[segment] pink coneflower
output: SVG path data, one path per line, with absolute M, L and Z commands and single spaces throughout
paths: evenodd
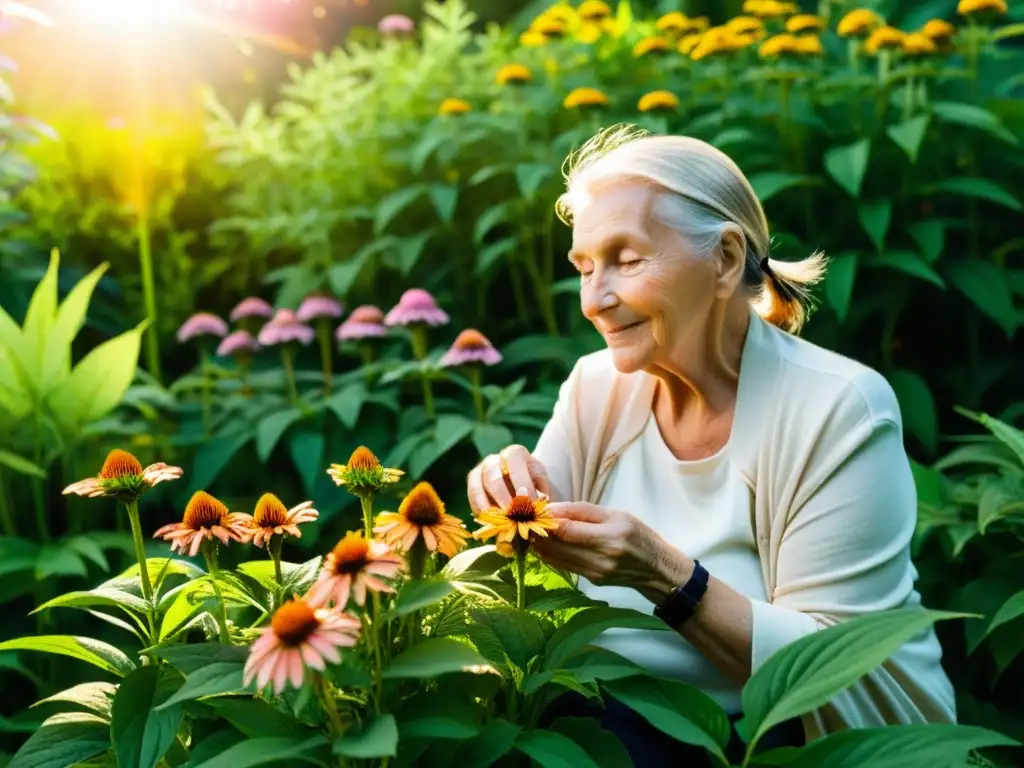
M 407 34 L 412 33 L 415 29 L 415 24 L 412 19 L 407 16 L 400 14 L 389 14 L 381 19 L 378 24 L 378 31 L 382 34 Z
M 258 500 L 253 516 L 245 516 L 243 525 L 253 544 L 261 547 L 275 535 L 290 535 L 297 538 L 302 537 L 298 525 L 314 521 L 318 518 L 318 511 L 312 508 L 313 501 L 307 501 L 288 510 L 278 497 L 271 493 L 266 493 Z
M 326 557 L 318 579 L 305 596 L 313 606 L 322 606 L 333 602 L 335 608 L 342 610 L 346 607 L 351 596 L 357 605 L 362 606 L 366 603 L 367 590 L 391 593 L 396 591 L 380 578 L 392 579 L 398 575 L 404 564 L 403 558 L 393 552 L 386 543 L 376 540 L 367 540 L 361 531 L 347 533 Z
M 341 303 L 327 296 L 316 295 L 305 298 L 296 313 L 296 318 L 305 324 L 317 318 L 338 318 L 343 314 L 343 307 Z
M 300 322 L 293 311 L 286 309 L 280 309 L 275 315 L 272 320 L 264 325 L 260 331 L 257 339 L 260 346 L 271 346 L 291 342 L 297 342 L 307 346 L 315 339 L 315 330 L 307 324 Z
M 244 318 L 255 317 L 263 317 L 267 318 L 272 317 L 274 313 L 273 309 L 269 303 L 262 299 L 257 297 L 248 297 L 239 302 L 232 310 L 229 316 L 230 320 L 234 322 Z
M 353 615 L 314 608 L 303 598 L 296 598 L 283 604 L 273 615 L 270 626 L 263 629 L 261 635 L 253 644 L 243 672 L 243 684 L 247 686 L 255 679 L 260 690 L 272 682 L 275 695 L 281 695 L 289 683 L 297 689 L 303 685 L 306 667 L 323 672 L 327 663 L 338 664 L 342 658 L 338 648 L 354 647 L 358 641 L 361 625 L 360 620 Z
M 389 326 L 406 326 L 416 324 L 425 324 L 433 326 L 446 325 L 449 321 L 449 316 L 439 307 L 431 294 L 422 289 L 409 289 L 402 296 L 397 305 L 390 310 L 384 320 L 385 324 Z
M 109 452 L 98 475 L 75 482 L 65 488 L 63 494 L 72 494 L 89 497 L 110 497 L 121 498 L 127 501 L 136 499 L 157 484 L 166 481 L 179 479 L 183 473 L 181 468 L 160 462 L 149 465 L 143 468 L 140 461 L 132 454 L 119 448 Z
M 468 329 L 461 332 L 455 341 L 438 363 L 443 367 L 449 367 L 477 363 L 489 366 L 495 365 L 502 361 L 502 356 L 482 333 L 474 329 Z
M 227 357 L 238 354 L 250 354 L 258 350 L 259 346 L 255 338 L 248 331 L 242 330 L 238 330 L 233 332 L 223 339 L 216 350 L 217 357 Z
M 153 537 L 171 541 L 171 549 L 193 557 L 198 553 L 204 540 L 210 540 L 215 537 L 223 544 L 227 544 L 231 541 L 246 542 L 248 535 L 245 522 L 247 515 L 229 512 L 227 507 L 220 501 L 204 491 L 200 490 L 193 495 L 186 507 L 182 522 L 166 525 L 155 532 Z
M 220 337 L 227 336 L 228 328 L 226 321 L 211 313 L 201 312 L 193 315 L 184 322 L 177 332 L 177 340 L 183 343 L 193 338 L 210 335 Z
M 383 325 L 384 313 L 377 307 L 369 305 L 363 305 L 354 310 L 350 315 L 336 330 L 336 337 L 338 341 L 360 340 L 370 338 L 377 338 L 386 336 L 389 330 Z

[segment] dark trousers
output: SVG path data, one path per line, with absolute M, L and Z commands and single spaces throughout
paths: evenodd
M 602 728 L 616 735 L 623 744 L 636 768 L 717 768 L 703 748 L 678 741 L 652 726 L 641 716 L 617 700 L 608 699 L 603 707 L 576 693 L 569 693 L 556 700 L 547 710 L 541 720 L 540 727 L 544 728 L 560 717 L 589 717 L 598 720 Z M 787 746 L 798 747 L 803 745 L 805 740 L 801 721 L 794 719 L 780 724 L 768 731 L 758 744 L 758 751 Z M 737 714 L 729 716 L 733 726 L 730 741 L 725 751 L 728 758 L 735 764 L 742 762 L 746 746 L 736 731 L 735 724 L 741 716 Z

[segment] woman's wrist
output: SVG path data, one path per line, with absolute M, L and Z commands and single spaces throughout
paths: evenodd
M 642 595 L 656 605 L 662 604 L 674 589 L 687 583 L 694 573 L 694 561 L 684 553 L 663 542 L 661 550 L 654 559 L 654 569 L 646 581 L 638 589 Z

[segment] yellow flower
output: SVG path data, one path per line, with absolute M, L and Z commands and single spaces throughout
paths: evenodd
M 542 12 L 535 21 L 536 22 L 542 19 L 551 19 L 560 22 L 565 25 L 568 25 L 575 21 L 578 14 L 571 6 L 563 2 L 559 2 Z
M 820 38 L 816 35 L 805 35 L 796 37 L 797 48 L 797 52 L 804 55 L 824 55 L 824 50 Z
M 634 56 L 638 58 L 654 53 L 664 53 L 672 49 L 666 38 L 655 36 L 644 38 L 637 42 L 633 50 Z
M 356 496 L 367 496 L 379 493 L 385 485 L 395 483 L 405 473 L 401 470 L 382 467 L 378 458 L 366 446 L 360 446 L 352 454 L 347 464 L 332 464 L 327 472 L 337 485 L 346 487 Z
M 578 8 L 576 12 L 580 19 L 588 21 L 600 21 L 611 16 L 611 10 L 609 5 L 601 0 L 585 0 Z
M 270 542 L 274 535 L 301 537 L 300 525 L 314 521 L 318 518 L 318 511 L 312 508 L 313 501 L 306 501 L 288 510 L 278 497 L 271 493 L 266 493 L 258 500 L 253 516 L 245 515 L 242 519 L 243 527 L 254 545 L 260 547 Z
M 668 110 L 673 110 L 678 108 L 680 104 L 679 100 L 672 92 L 665 90 L 658 90 L 643 95 L 638 102 L 638 110 L 642 112 L 646 112 L 663 109 Z
M 762 18 L 775 18 L 794 13 L 798 10 L 797 6 L 793 3 L 785 2 L 780 2 L 777 0 L 746 0 L 742 7 L 743 13 Z
M 472 107 L 468 101 L 457 98 L 446 98 L 441 104 L 438 110 L 439 114 L 444 115 L 451 115 L 462 114 L 471 111 Z
M 842 37 L 863 37 L 867 35 L 875 28 L 884 24 L 882 18 L 874 11 L 867 9 L 855 9 L 846 14 L 839 22 L 837 28 L 838 35 Z
M 426 482 L 420 482 L 402 501 L 397 512 L 385 512 L 377 516 L 374 531 L 386 544 L 408 552 L 421 536 L 428 551 L 439 551 L 450 558 L 465 547 L 469 533 L 459 519 L 445 512 L 445 507 L 432 486 Z
M 750 16 L 738 16 L 726 22 L 725 27 L 734 34 L 747 34 L 757 36 L 763 35 L 764 27 L 763 23 L 760 19 Z
M 516 495 L 505 508 L 494 507 L 477 515 L 477 520 L 483 526 L 473 533 L 474 538 L 481 540 L 497 537 L 496 548 L 499 554 L 509 557 L 528 548 L 531 540 L 538 536 L 547 538 L 549 530 L 555 530 L 558 526 L 558 520 L 550 515 L 548 508 L 548 499 L 542 493 L 536 501 L 527 496 Z
M 160 463 L 155 463 L 143 468 L 140 461 L 132 454 L 121 449 L 115 449 L 109 452 L 97 476 L 78 481 L 66 487 L 63 491 L 64 495 L 72 494 L 89 497 L 109 497 L 117 499 L 127 504 L 135 501 L 155 485 L 161 482 L 179 479 L 183 473 L 182 468 Z
M 535 20 L 531 25 L 530 30 L 541 34 L 548 38 L 558 38 L 563 37 L 566 33 L 566 23 L 558 19 L 549 17 L 542 17 Z
M 529 82 L 533 77 L 530 71 L 525 65 L 514 63 L 503 66 L 496 75 L 496 82 L 501 85 L 518 84 Z
M 689 56 L 700 41 L 702 36 L 700 33 L 692 33 L 682 37 L 678 42 L 677 49 L 683 55 Z
M 659 32 L 668 33 L 679 35 L 690 32 L 700 32 L 706 30 L 709 25 L 707 17 L 697 17 L 691 18 L 677 11 L 668 13 L 660 17 L 656 23 L 656 27 Z
M 701 36 L 700 40 L 693 49 L 690 55 L 692 60 L 701 60 L 711 55 L 736 51 L 741 49 L 754 42 L 754 36 L 737 34 L 724 26 L 718 26 L 710 29 Z
M 576 35 L 576 39 L 581 42 L 587 44 L 593 44 L 599 40 L 603 32 L 602 25 L 598 23 L 588 22 L 582 24 Z
M 981 12 L 988 11 L 998 14 L 1006 14 L 1008 10 L 1007 3 L 1003 0 L 960 0 L 957 7 L 958 14 L 966 16 Z
M 527 30 L 521 34 L 519 40 L 521 45 L 525 47 L 538 47 L 547 44 L 548 38 L 541 33 L 530 30 Z
M 761 58 L 772 58 L 787 54 L 794 54 L 799 53 L 799 44 L 796 37 L 787 33 L 783 33 L 771 37 L 766 40 L 760 45 L 758 53 Z
M 819 31 L 823 30 L 825 26 L 824 21 L 821 17 L 811 14 L 800 14 L 787 19 L 785 26 L 786 30 L 791 33 L 797 33 L 811 31 Z
M 889 26 L 884 26 L 872 31 L 864 45 L 866 52 L 873 55 L 884 49 L 901 47 L 906 34 L 899 29 Z
M 936 44 L 933 40 L 922 33 L 914 33 L 906 35 L 903 39 L 902 44 L 903 52 L 909 56 L 918 56 L 931 54 L 937 52 L 938 48 Z
M 608 97 L 601 91 L 595 88 L 583 87 L 574 90 L 566 96 L 562 106 L 569 109 L 584 107 L 590 107 L 607 106 L 610 102 Z
M 937 43 L 946 41 L 953 37 L 956 33 L 956 27 L 947 21 L 940 19 L 931 19 L 921 28 L 920 33 Z

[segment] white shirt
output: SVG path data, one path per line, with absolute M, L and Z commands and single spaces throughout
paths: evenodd
M 655 418 L 651 415 L 640 438 L 626 449 L 612 472 L 600 505 L 630 512 L 662 536 L 672 546 L 699 560 L 708 571 L 737 591 L 753 599 L 766 600 L 764 580 L 754 538 L 752 492 L 729 458 L 729 444 L 712 457 L 694 461 L 678 460 L 665 443 Z M 677 632 L 615 628 L 602 634 L 594 644 L 610 649 L 664 677 L 676 679 L 699 688 L 730 712 L 740 711 L 740 688 L 721 672 Z M 580 588 L 587 595 L 615 606 L 650 613 L 654 606 L 634 588 L 594 585 L 581 577 Z

